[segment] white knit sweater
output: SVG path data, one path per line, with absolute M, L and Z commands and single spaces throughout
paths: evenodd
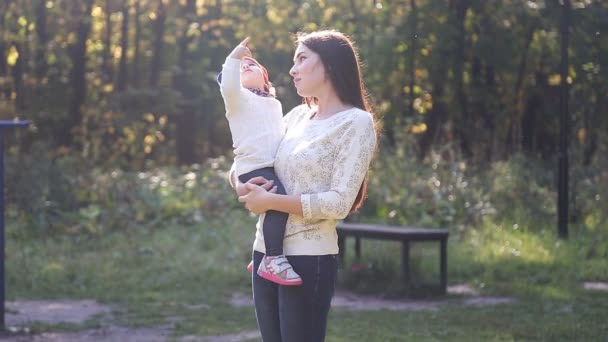
M 273 166 L 276 152 L 284 133 L 283 115 L 281 103 L 273 97 L 265 97 L 257 95 L 243 87 L 240 80 L 240 60 L 228 57 L 222 67 L 222 77 L 220 87 L 226 110 L 226 114 L 231 132 L 235 157 L 234 159 L 236 174 L 240 175 L 257 169 Z
M 339 220 L 347 216 L 353 204 L 370 164 L 376 144 L 376 138 L 372 116 L 367 112 L 354 108 L 335 114 L 325 120 L 311 120 L 310 117 L 316 108 L 309 108 L 306 104 L 295 108 L 284 117 L 286 132 L 277 152 L 275 160 L 275 171 L 289 195 L 300 194 L 303 216 L 289 214 L 283 248 L 286 255 L 315 255 L 338 254 L 336 226 Z M 261 215 L 258 222 L 254 249 L 261 252 L 265 252 L 262 224 L 265 215 Z

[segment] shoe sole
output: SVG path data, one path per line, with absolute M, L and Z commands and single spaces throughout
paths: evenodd
M 276 283 L 280 285 L 291 286 L 298 286 L 303 284 L 303 280 L 292 282 L 286 282 L 270 274 L 266 273 L 261 273 L 260 275 L 259 271 L 257 274 L 261 277 L 269 281 Z

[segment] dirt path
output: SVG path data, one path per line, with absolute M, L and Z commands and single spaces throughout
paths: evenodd
M 8 337 L 0 337 L 0 341 L 17 342 L 109 342 L 119 341 L 140 342 L 158 342 L 168 340 L 173 330 L 168 326 L 137 328 L 123 327 L 111 323 L 111 307 L 92 300 L 72 300 L 30 301 L 20 300 L 7 303 L 7 313 L 6 317 L 7 327 L 20 335 Z M 337 291 L 331 306 L 337 310 L 361 311 L 380 310 L 403 311 L 436 311 L 447 303 L 447 299 L 421 300 L 411 300 L 405 299 L 391 300 L 373 296 L 364 296 L 345 291 Z M 480 296 L 478 292 L 466 285 L 456 285 L 448 287 L 448 294 L 462 297 L 462 305 L 480 306 L 514 303 L 514 299 L 507 297 L 494 297 Z M 84 324 L 90 320 L 100 321 L 103 327 L 69 332 L 49 332 L 36 335 L 28 335 L 28 328 L 34 322 L 38 322 L 53 325 L 65 323 L 78 324 Z M 179 342 L 241 342 L 259 339 L 259 333 L 256 329 L 232 334 L 212 336 L 199 336 L 191 335 L 178 338 Z M 235 292 L 229 302 L 234 307 L 253 306 L 253 301 L 250 295 Z M 584 287 L 592 289 L 608 290 L 608 284 L 600 285 L 593 283 Z

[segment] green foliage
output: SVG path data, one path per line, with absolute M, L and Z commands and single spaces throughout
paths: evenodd
M 294 48 L 293 33 L 328 28 L 339 29 L 355 39 L 363 65 L 363 74 L 378 116 L 383 119 L 390 148 L 413 148 L 420 144 L 418 153 L 429 156 L 425 140 L 437 151 L 448 147 L 450 153 L 463 154 L 467 163 L 492 162 L 524 151 L 549 161 L 555 154 L 558 133 L 560 42 L 562 6 L 557 2 L 513 2 L 463 1 L 455 3 L 433 0 L 388 2 L 338 1 L 207 2 L 203 1 L 130 1 L 126 51 L 122 52 L 123 1 L 94 1 L 90 14 L 83 11 L 88 0 L 47 2 L 45 6 L 31 6 L 24 0 L 2 2 L 0 29 L 0 118 L 7 119 L 18 117 L 32 120 L 35 127 L 25 135 L 26 146 L 35 141 L 76 151 L 99 166 L 143 170 L 151 159 L 159 165 L 187 164 L 228 153 L 232 144 L 215 78 L 229 50 L 245 36 L 250 36 L 253 53 L 269 70 L 285 112 L 301 102 L 288 75 Z M 586 164 L 598 163 L 598 147 L 607 143 L 600 133 L 608 123 L 599 110 L 605 106 L 607 68 L 602 67 L 608 48 L 605 31 L 608 8 L 602 1 L 575 1 L 572 11 L 569 70 L 571 123 L 570 144 L 586 156 Z M 86 69 L 77 71 L 73 53 L 82 23 L 92 24 L 86 39 Z M 87 88 L 83 106 L 72 108 L 80 88 Z M 119 89 L 118 80 L 126 79 L 126 89 Z M 81 71 L 86 84 L 76 82 Z
M 367 202 L 355 220 L 371 220 L 389 224 L 447 228 L 457 233 L 479 228 L 486 219 L 515 222 L 537 231 L 556 219 L 556 208 L 557 194 L 555 165 L 544 163 L 519 155 L 507 161 L 499 161 L 485 167 L 471 165 L 465 161 L 447 161 L 451 158 L 435 154 L 431 154 L 431 163 L 419 162 L 407 151 L 384 148 L 374 162 L 370 177 Z M 582 224 L 587 230 L 602 229 L 602 223 L 607 221 L 608 203 L 604 200 L 608 194 L 606 187 L 602 187 L 606 174 L 603 161 L 598 161 L 597 166 L 583 166 L 576 164 L 571 167 L 571 222 Z
M 34 153 L 14 159 L 8 157 L 7 164 L 7 193 L 11 194 L 11 214 L 25 229 L 45 233 L 98 234 L 110 229 L 129 230 L 144 225 L 149 227 L 171 224 L 191 224 L 203 222 L 212 217 L 220 217 L 233 210 L 238 203 L 227 181 L 226 172 L 227 164 L 223 158 L 209 160 L 203 164 L 181 167 L 152 168 L 148 171 L 123 171 L 119 169 L 103 169 L 95 166 L 82 157 L 72 154 L 57 156 L 40 149 Z

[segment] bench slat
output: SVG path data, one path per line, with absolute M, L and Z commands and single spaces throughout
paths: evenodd
M 414 241 L 417 240 L 442 240 L 447 239 L 449 233 L 447 229 L 438 229 L 411 227 L 400 227 L 372 224 L 350 223 L 340 223 L 337 227 L 338 233 L 342 233 L 348 235 L 381 239 L 410 240 Z

